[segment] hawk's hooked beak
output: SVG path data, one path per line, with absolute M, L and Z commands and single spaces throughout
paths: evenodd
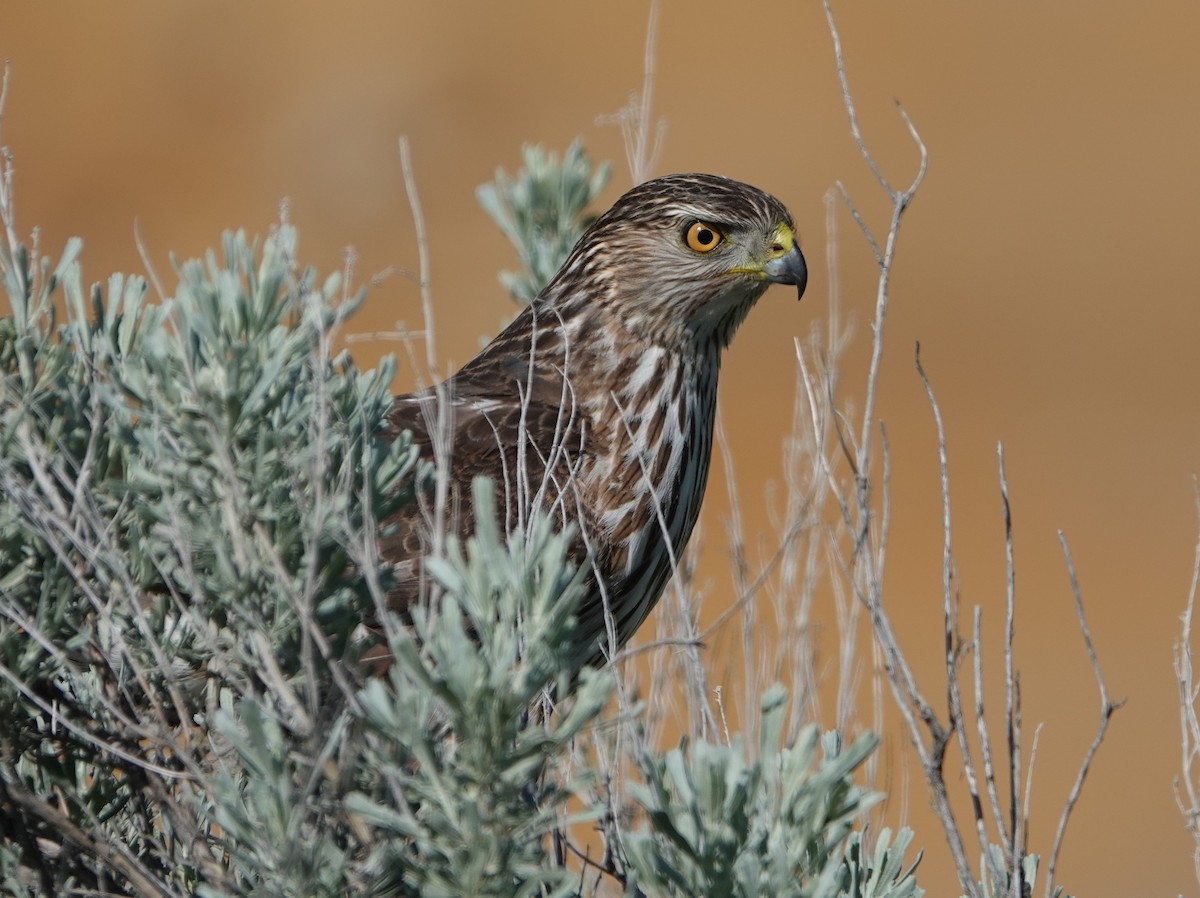
M 776 230 L 768 261 L 762 267 L 764 278 L 767 282 L 794 285 L 798 287 L 798 299 L 802 297 L 807 283 L 808 273 L 806 263 L 791 228 L 785 224 L 781 224 Z

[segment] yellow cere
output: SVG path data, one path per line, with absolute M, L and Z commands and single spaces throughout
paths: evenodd
M 768 259 L 780 258 L 790 252 L 796 242 L 795 235 L 792 229 L 785 223 L 780 223 L 774 232 Z
M 764 279 L 763 265 L 769 261 L 787 255 L 796 244 L 796 237 L 791 227 L 785 223 L 780 223 L 770 235 L 767 251 L 763 258 L 751 260 L 751 264 L 730 268 L 727 273 L 748 275 L 757 279 Z

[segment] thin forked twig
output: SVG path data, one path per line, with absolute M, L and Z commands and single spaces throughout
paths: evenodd
M 1007 597 L 1004 645 L 1005 715 L 1009 777 L 1006 815 L 996 779 L 983 701 L 980 611 L 975 613 L 975 714 L 990 818 L 982 806 L 983 797 L 968 737 L 959 678 L 962 653 L 967 647 L 958 631 L 959 604 L 953 561 L 945 431 L 937 403 L 917 353 L 917 369 L 935 417 L 942 488 L 944 663 L 947 679 L 948 721 L 943 725 L 921 691 L 901 649 L 882 600 L 882 582 L 887 533 L 880 531 L 872 494 L 877 461 L 873 443 L 878 426 L 882 443 L 885 434 L 875 415 L 891 276 L 901 221 L 928 169 L 928 152 L 908 112 L 897 102 L 897 110 L 919 153 L 919 164 L 909 188 L 894 189 L 865 141 L 849 84 L 843 48 L 829 0 L 823 2 L 851 134 L 864 160 L 891 202 L 891 216 L 885 240 L 878 240 L 844 185 L 837 183 L 839 193 L 874 254 L 878 270 L 872 345 L 863 412 L 854 432 L 838 430 L 856 484 L 851 498 L 836 480 L 831 462 L 823 458 L 823 470 L 853 549 L 837 558 L 843 576 L 867 607 L 883 667 L 925 773 L 932 803 L 945 831 L 963 891 L 974 898 L 982 893 L 966 859 L 963 839 L 948 798 L 943 767 L 947 745 L 957 732 L 963 771 L 973 804 L 974 823 L 989 880 L 1019 896 L 1027 886 L 1023 879 L 1033 765 L 1036 755 L 1037 733 L 1024 784 L 1024 802 L 1018 803 L 1022 780 L 1020 688 L 1013 661 L 1015 626 L 1015 578 L 1011 514 L 1002 448 L 1000 452 L 1000 480 L 1006 533 Z M 1100 690 L 1101 721 L 1064 808 L 1050 857 L 1047 896 L 1053 895 L 1055 870 L 1066 827 L 1113 711 L 1090 636 L 1075 572 L 1063 540 L 1082 633 Z M 1182 709 L 1185 775 L 1200 758 L 1200 725 L 1194 710 L 1197 695 L 1190 676 L 1190 653 L 1185 645 L 1177 654 Z M 1200 847 L 1200 804 L 1188 778 L 1189 807 L 1179 802 Z M 989 822 L 1006 850 L 1002 856 L 990 851 Z M 806 390 L 812 398 L 815 386 L 802 364 Z M 1195 571 L 1200 582 L 1200 547 Z M 883 488 L 884 511 L 888 499 L 886 482 Z M 1197 847 L 1197 873 L 1200 880 L 1200 851 Z
M 849 86 L 840 36 L 834 20 L 830 0 L 824 0 L 823 5 L 834 46 L 835 59 L 839 81 L 842 91 L 843 104 L 849 116 L 851 132 L 862 156 L 881 185 L 890 194 L 895 194 L 893 189 L 876 162 L 863 136 L 858 120 L 857 112 Z
M 953 731 L 958 734 L 964 774 L 973 800 L 974 819 L 982 850 L 988 861 L 994 881 L 999 881 L 991 855 L 987 848 L 987 839 L 981 812 L 977 779 L 971 752 L 966 736 L 959 675 L 959 659 L 962 643 L 958 630 L 958 615 L 959 603 L 954 584 L 954 574 L 948 455 L 945 430 L 940 408 L 928 377 L 921 362 L 919 343 L 915 351 L 915 365 L 934 417 L 937 439 L 942 505 L 943 555 L 943 643 L 949 707 L 948 729 L 941 734 L 931 727 L 937 766 L 925 771 L 932 787 L 944 794 L 945 787 L 943 766 L 944 751 Z M 953 815 L 940 814 L 963 888 L 973 889 L 975 884 L 970 874 L 961 833 L 953 822 Z M 976 617 L 976 631 L 980 627 Z
M 1065 534 L 1060 531 L 1058 535 L 1068 573 L 1081 632 L 1096 681 L 1100 700 L 1100 716 L 1095 735 L 1084 757 L 1061 814 L 1047 867 L 1046 898 L 1053 898 L 1056 867 L 1070 816 L 1078 800 L 1094 757 L 1105 737 L 1111 716 L 1125 701 L 1110 702 L 1108 691 L 1090 633 L 1083 602 L 1081 589 Z
M 867 489 L 872 434 L 874 429 L 876 396 L 883 346 L 883 331 L 888 303 L 890 279 L 900 226 L 905 212 L 923 181 L 927 171 L 929 158 L 927 148 L 906 110 L 898 101 L 897 110 L 919 152 L 920 159 L 916 174 L 906 190 L 895 190 L 883 173 L 866 143 L 859 125 L 856 107 L 850 89 L 841 41 L 829 0 L 822 1 L 834 48 L 835 61 L 852 135 L 864 160 L 891 201 L 892 211 L 888 234 L 882 250 L 843 185 L 839 183 L 838 188 L 872 248 L 879 270 L 874 321 L 874 336 L 858 450 L 857 466 L 860 489 Z
M 1014 665 L 1015 619 L 1015 559 L 1012 516 L 1003 446 L 998 443 L 997 448 L 999 480 L 1005 532 L 1006 583 L 1005 654 L 1005 722 L 1009 775 L 1009 814 L 1007 825 L 1000 811 L 1002 807 L 993 775 L 988 776 L 989 798 L 996 816 L 996 827 L 1002 842 L 1010 846 L 1009 863 L 1020 895 L 1024 892 L 1024 869 L 1021 862 L 1027 851 L 1027 810 L 1022 814 L 1018 802 L 1018 792 L 1022 774 L 1018 684 Z M 1026 809 L 1028 805 L 1028 792 L 1032 779 L 1032 756 L 1027 784 Z

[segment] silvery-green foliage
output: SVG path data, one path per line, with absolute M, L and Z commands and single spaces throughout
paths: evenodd
M 209 780 L 229 747 L 210 729 L 219 701 L 253 699 L 307 755 L 338 714 L 336 674 L 371 598 L 365 582 L 387 576 L 366 536 L 376 519 L 408 495 L 416 458 L 408 445 L 379 435 L 390 404 L 391 362 L 365 374 L 330 350 L 335 333 L 363 298 L 344 296 L 337 275 L 322 282 L 294 265 L 295 233 L 282 226 L 258 249 L 241 234 L 225 235 L 223 255 L 179 265 L 175 296 L 153 303 L 142 279 L 112 276 L 104 289 L 84 290 L 73 240 L 56 268 L 22 248 L 0 255 L 12 315 L 0 320 L 0 718 L 6 723 L 0 745 L 0 873 L 12 894 L 105 891 L 183 895 L 205 878 L 221 879 L 227 858 L 212 836 L 216 812 Z
M 491 486 L 480 480 L 473 497 L 485 523 L 464 547 L 453 543 L 428 566 L 443 591 L 436 610 L 416 609 L 410 631 L 397 625 L 387 638 L 392 660 L 386 674 L 367 680 L 325 730 L 299 741 L 263 698 L 223 696 L 213 723 L 226 759 L 211 781 L 212 801 L 204 810 L 220 828 L 218 842 L 228 855 L 227 875 L 219 885 L 201 882 L 196 893 L 207 898 L 229 895 L 566 895 L 575 894 L 578 880 L 550 855 L 547 836 L 589 812 L 567 812 L 566 803 L 589 782 L 583 774 L 561 783 L 548 770 L 585 726 L 599 714 L 610 691 L 611 677 L 595 671 L 582 671 L 571 698 L 544 722 L 530 722 L 529 709 L 555 692 L 566 694 L 574 611 L 579 597 L 579 575 L 565 559 L 567 540 L 542 519 L 533 520 L 528 532 L 504 537 L 493 522 Z
M 554 276 L 579 238 L 596 217 L 587 211 L 607 183 L 611 170 L 609 163 L 594 166 L 578 140 L 571 144 L 560 161 L 556 154 L 536 145 L 523 147 L 523 166 L 513 179 L 502 169 L 497 170 L 495 181 L 476 188 L 478 201 L 517 250 L 522 269 L 518 272 L 501 272 L 500 279 L 506 290 L 520 303 L 529 304 Z
M 551 859 L 546 837 L 572 819 L 586 819 L 591 813 L 568 815 L 565 803 L 589 783 L 582 772 L 563 783 L 546 773 L 580 731 L 600 713 L 610 692 L 611 675 L 589 669 L 581 672 L 570 697 L 550 716 L 531 721 L 531 707 L 544 714 L 553 695 L 567 695 L 573 618 L 581 592 L 580 574 L 566 561 L 567 535 L 555 532 L 548 519 L 536 518 L 527 532 L 504 536 L 497 527 L 491 484 L 479 479 L 472 489 L 478 530 L 465 546 L 451 542 L 444 557 L 427 564 L 444 592 L 436 608 L 414 611 L 413 636 L 400 630 L 391 641 L 395 660 L 387 679 L 370 682 L 362 694 L 370 766 L 375 775 L 376 796 L 352 793 L 345 805 L 369 825 L 378 841 L 368 866 L 392 893 L 434 896 L 570 895 L 576 892 L 579 877 Z
M 566 536 L 536 517 L 518 534 L 498 531 L 487 484 L 474 485 L 476 535 L 426 561 L 438 598 L 401 621 L 383 610 L 389 572 L 374 551 L 381 521 L 428 476 L 405 441 L 383 439 L 393 363 L 362 373 L 332 349 L 337 332 L 362 299 L 295 266 L 295 232 L 283 226 L 259 247 L 240 234 L 225 236 L 222 254 L 178 265 L 175 294 L 153 302 L 142 279 L 116 276 L 86 292 L 72 240 L 57 266 L 0 243 L 0 263 L 13 314 L 0 320 L 0 721 L 0 892 L 13 895 L 114 894 L 169 896 L 566 895 L 605 893 L 558 852 L 575 823 L 627 812 L 586 798 L 599 775 L 582 769 L 570 746 L 601 714 L 612 687 L 609 672 L 570 672 L 571 631 L 582 575 L 566 559 Z M 872 799 L 851 778 L 874 743 L 865 737 L 846 747 L 809 729 L 784 746 L 782 691 L 765 696 L 760 745 L 752 760 L 739 741 L 640 757 L 642 819 L 620 835 L 607 868 L 634 895 L 798 895 L 825 898 L 920 898 L 905 854 L 912 834 L 881 832 L 872 842 L 853 828 Z M 583 211 L 607 178 L 575 145 L 561 164 L 539 150 L 526 150 L 527 170 L 480 195 L 521 251 L 528 272 L 511 280 L 515 294 L 531 299 L 587 224 Z M 373 614 L 391 657 L 387 670 L 368 678 L 354 662 L 365 647 L 361 622 Z
M 195 802 L 201 815 L 216 824 L 213 841 L 226 855 L 226 865 L 219 880 L 197 883 L 196 894 L 202 898 L 225 898 L 232 895 L 333 898 L 363 885 L 353 862 L 357 846 L 341 805 L 342 790 L 339 778 L 332 774 L 336 754 L 355 751 L 346 735 L 352 718 L 345 712 L 328 728 L 313 757 L 296 750 L 301 747 L 259 698 L 245 697 L 235 702 L 227 691 L 212 726 L 227 745 L 226 760 L 209 779 L 207 793 Z
M 852 832 L 846 841 L 844 870 L 837 894 L 838 898 L 921 898 L 925 891 L 916 884 L 915 869 L 921 858 L 920 853 L 910 864 L 904 858 L 915 834 L 905 826 L 893 838 L 890 828 L 883 828 L 875 838 L 873 852 L 868 846 L 866 833 L 862 831 Z
M 910 869 L 901 866 L 909 836 L 902 832 L 890 847 L 887 833 L 878 840 L 870 864 L 861 854 L 862 839 L 851 827 L 876 798 L 853 784 L 853 772 L 874 748 L 875 739 L 866 735 L 845 748 L 836 733 L 820 737 L 815 727 L 804 728 L 788 746 L 780 743 L 785 702 L 783 689 L 774 687 L 763 696 L 762 736 L 756 758 L 751 759 L 738 736 L 728 746 L 701 741 L 662 756 L 648 755 L 639 760 L 645 782 L 633 791 L 648 816 L 649 826 L 626 837 L 624 844 L 631 870 L 629 893 L 656 896 L 726 895 L 731 896 L 796 896 L 800 898 L 839 898 L 843 896 L 920 896 Z
M 1008 873 L 1003 847 L 989 843 L 988 850 L 990 857 L 980 856 L 980 894 L 986 898 L 1007 898 L 1014 893 L 1014 883 Z M 1027 854 L 1021 860 L 1021 887 L 1025 895 L 1033 894 L 1037 883 L 1037 874 L 1040 862 L 1040 856 L 1036 854 Z M 1051 898 L 1071 898 L 1061 886 L 1055 886 Z

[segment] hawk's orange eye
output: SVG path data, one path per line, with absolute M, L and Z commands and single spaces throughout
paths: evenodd
M 701 221 L 697 221 L 688 226 L 684 236 L 687 246 L 694 251 L 701 253 L 706 253 L 717 247 L 724 239 L 722 233 L 714 226 Z

